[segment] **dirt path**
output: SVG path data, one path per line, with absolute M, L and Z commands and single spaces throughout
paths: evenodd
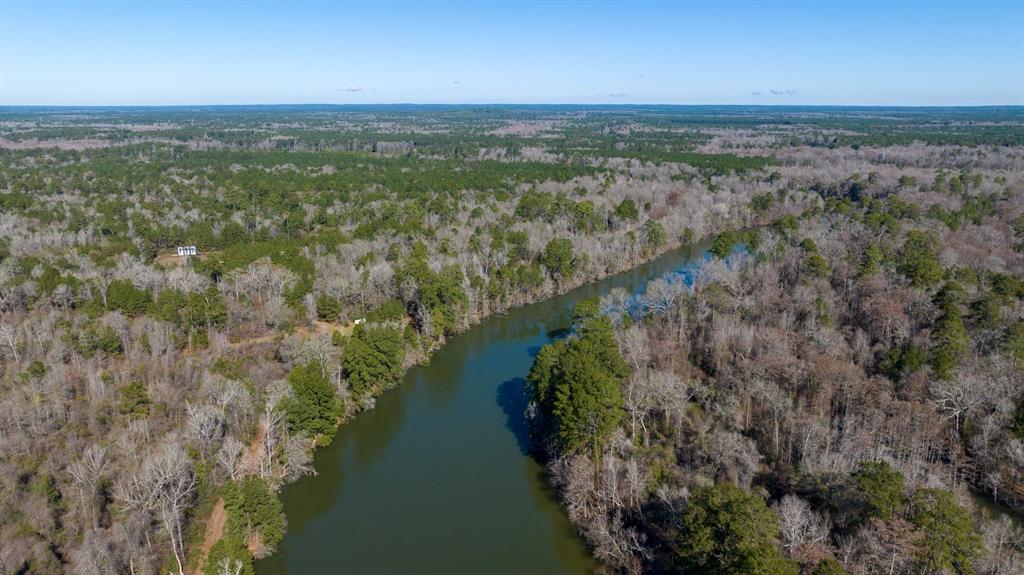
M 223 498 L 219 498 L 215 504 L 213 509 L 207 520 L 203 543 L 198 551 L 198 560 L 191 575 L 202 575 L 204 565 L 209 552 L 213 545 L 222 538 L 227 518 L 227 514 L 225 506 L 225 502 Z
M 304 338 L 309 338 L 317 336 L 330 335 L 335 331 L 339 332 L 343 336 L 351 336 L 355 326 L 354 323 L 340 325 L 336 323 L 316 320 L 312 326 L 298 326 L 293 329 L 291 334 Z M 271 331 L 266 334 L 255 337 L 246 338 L 233 342 L 229 342 L 230 349 L 236 349 L 275 341 L 283 336 L 275 331 Z
M 197 551 L 198 555 L 198 560 L 190 575 L 202 575 L 204 565 L 210 550 L 223 536 L 227 518 L 224 498 L 218 498 L 206 522 L 203 543 Z M 241 467 L 243 475 L 251 475 L 259 472 L 259 464 L 264 433 L 262 426 L 256 436 L 250 443 L 242 460 Z
M 243 457 L 241 464 L 242 474 L 247 475 L 257 474 L 259 470 L 260 459 L 262 455 L 262 444 L 264 440 L 265 432 L 262 425 L 258 429 L 256 436 L 250 444 L 246 453 Z
M 203 568 L 210 550 L 214 544 L 223 537 L 227 516 L 224 498 L 218 498 L 209 517 L 206 522 L 203 543 L 197 551 L 198 555 L 198 560 L 189 575 L 202 575 Z M 241 464 L 242 475 L 253 475 L 259 473 L 260 463 L 265 432 L 261 427 L 249 445 L 243 457 Z M 297 334 L 306 337 L 329 334 L 335 331 L 340 331 L 344 335 L 351 335 L 354 328 L 354 322 L 341 326 L 332 322 L 315 321 L 312 327 L 301 327 L 295 330 Z M 230 343 L 230 348 L 235 348 L 273 341 L 278 338 L 279 334 L 271 332 L 265 335 Z
M 264 335 L 256 337 L 243 339 L 239 341 L 229 343 L 230 348 L 234 349 L 271 342 L 275 341 L 280 336 L 276 332 L 272 331 Z

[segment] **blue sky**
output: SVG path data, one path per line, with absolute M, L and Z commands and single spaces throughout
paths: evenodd
M 301 103 L 614 103 L 950 105 L 1024 104 L 1024 0 L 956 2 L 755 1 L 698 2 L 686 1 L 616 2 L 557 1 L 339 2 L 324 1 L 262 2 L 117 2 L 0 0 L 0 104 L 67 104 L 71 105 Z

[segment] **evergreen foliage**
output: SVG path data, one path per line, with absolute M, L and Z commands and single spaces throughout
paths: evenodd
M 974 575 L 973 562 L 981 556 L 984 548 L 982 540 L 967 509 L 960 505 L 953 493 L 944 489 L 921 488 L 914 494 L 911 504 L 911 522 L 923 532 L 924 536 L 921 546 L 920 554 L 925 571 L 935 573 L 952 572 L 968 575 Z
M 569 239 L 561 238 L 555 238 L 548 242 L 540 257 L 540 262 L 547 270 L 551 277 L 557 281 L 571 278 L 579 268 L 581 261 L 575 256 L 573 245 Z
M 337 298 L 324 294 L 316 297 L 316 309 L 318 320 L 336 322 L 341 311 L 341 305 Z
M 352 391 L 358 398 L 374 396 L 396 384 L 401 375 L 404 358 L 404 344 L 401 334 L 396 330 L 384 327 L 367 327 L 360 325 L 355 328 L 351 339 L 345 348 L 342 360 L 342 365 Z
M 830 558 L 825 558 L 820 561 L 810 573 L 810 575 L 848 575 L 847 570 L 837 560 Z
M 552 435 L 564 451 L 574 451 L 588 448 L 596 452 L 621 421 L 623 406 L 620 384 L 628 373 L 628 367 L 619 353 L 613 334 L 611 322 L 607 317 L 599 316 L 586 320 L 577 336 L 566 342 L 559 342 L 543 347 L 535 360 L 527 379 L 532 400 L 540 409 L 542 417 L 535 422 L 535 431 L 542 435 Z
M 150 304 L 150 298 L 147 291 L 136 288 L 129 280 L 114 280 L 109 286 L 107 293 L 107 299 L 108 307 L 119 310 L 127 316 L 134 317 L 142 314 L 146 312 Z
M 951 282 L 940 291 L 937 298 L 941 313 L 935 323 L 932 333 L 932 350 L 931 365 L 937 376 L 943 379 L 948 379 L 952 377 L 961 360 L 969 350 L 970 340 L 962 316 L 959 305 L 959 293 L 963 289 Z
M 284 400 L 284 407 L 290 427 L 295 433 L 305 433 L 323 443 L 328 443 L 333 433 L 342 408 L 341 402 L 330 382 L 323 373 L 321 366 L 316 361 L 293 367 L 287 379 L 293 390 L 293 395 Z
M 734 247 L 738 240 L 737 235 L 733 232 L 724 232 L 716 236 L 709 251 L 715 256 L 720 259 L 723 259 L 729 256 L 732 252 Z
M 258 538 L 263 547 L 272 551 L 285 535 L 285 518 L 282 504 L 277 496 L 263 479 L 250 475 L 240 481 L 227 483 L 224 489 L 225 506 L 228 516 L 225 528 L 225 534 L 228 541 L 225 545 L 225 553 L 230 556 L 232 542 L 242 542 L 246 544 L 254 538 Z
M 857 488 L 864 499 L 867 517 L 887 519 L 902 509 L 904 502 L 904 496 L 905 480 L 902 474 L 883 461 L 870 461 L 861 463 L 853 475 Z
M 898 270 L 906 276 L 914 287 L 925 288 L 932 286 L 944 277 L 944 272 L 936 252 L 937 241 L 934 237 L 924 232 L 916 230 L 910 230 L 907 235 L 899 257 Z
M 617 205 L 614 212 L 616 216 L 625 220 L 635 221 L 640 216 L 635 202 L 630 198 L 626 198 Z
M 396 299 L 392 299 L 382 304 L 368 313 L 365 319 L 369 322 L 375 322 L 398 321 L 404 318 L 406 313 L 405 307 L 402 302 Z
M 763 500 L 731 484 L 720 484 L 710 487 L 698 487 L 691 495 L 681 519 L 679 532 L 676 538 L 680 563 L 684 572 L 699 575 L 798 575 L 797 566 L 784 558 L 777 546 L 778 520 Z
M 256 575 L 252 561 L 252 556 L 238 537 L 227 536 L 220 539 L 209 550 L 203 570 L 203 575 L 225 575 L 224 565 L 229 567 L 228 573 L 234 574 L 237 566 L 242 565 L 238 575 Z

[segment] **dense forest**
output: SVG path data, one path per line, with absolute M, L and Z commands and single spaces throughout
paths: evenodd
M 578 307 L 574 335 L 540 350 L 529 376 L 531 426 L 568 511 L 600 558 L 622 572 L 813 574 L 933 573 L 1004 574 L 1024 572 L 1024 536 L 1014 513 L 991 514 L 976 504 L 982 496 L 1020 510 L 1024 501 L 1024 392 L 1022 385 L 1024 232 L 1019 159 L 1001 164 L 948 164 L 929 174 L 905 165 L 852 174 L 838 182 L 820 181 L 810 186 L 821 198 L 819 206 L 745 234 L 723 233 L 711 244 L 713 257 L 689 283 L 676 278 L 654 280 L 643 295 L 613 294 Z M 774 196 L 756 202 L 771 207 Z M 739 241 L 747 248 L 732 256 Z
M 1017 573 L 1024 569 L 1024 536 L 1007 515 L 989 516 L 979 501 L 1024 510 L 1024 396 L 1019 355 L 1024 353 L 1024 113 L 1017 109 L 618 107 L 282 107 L 182 108 L 0 108 L 0 573 L 253 573 L 252 560 L 272 554 L 288 528 L 277 491 L 312 470 L 312 453 L 452 336 L 487 317 L 632 267 L 674 247 L 713 237 L 713 259 L 692 283 L 657 279 L 637 301 L 622 292 L 580 306 L 572 335 L 540 351 L 528 378 L 531 430 L 568 514 L 609 572 L 759 573 Z M 197 246 L 198 256 L 176 256 L 178 246 Z

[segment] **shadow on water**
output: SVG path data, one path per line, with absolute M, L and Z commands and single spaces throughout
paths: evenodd
M 383 403 L 389 403 L 385 409 L 375 409 L 362 413 L 354 420 L 339 428 L 332 442 L 328 447 L 316 451 L 314 455 L 314 467 L 318 472 L 314 475 L 305 476 L 284 492 L 283 498 L 288 509 L 289 530 L 295 534 L 300 534 L 306 525 L 325 512 L 323 502 L 337 499 L 346 473 L 367 474 L 398 432 L 404 419 L 407 402 L 398 396 L 409 390 L 394 390 L 378 398 L 378 407 Z
M 321 501 L 337 498 L 344 481 L 345 472 L 339 462 L 344 451 L 349 447 L 348 443 L 353 440 L 348 436 L 340 434 L 330 446 L 317 452 L 314 458 L 314 467 L 318 470 L 317 474 L 303 477 L 294 484 L 295 488 L 283 491 L 282 498 L 287 509 L 288 530 L 294 535 L 300 535 L 313 520 L 325 511 Z M 307 497 L 311 493 L 315 493 L 316 497 Z M 271 560 L 280 556 L 272 556 Z
M 572 331 L 570 327 L 561 328 L 552 330 L 547 333 L 547 337 L 552 340 L 555 340 L 563 338 L 569 335 Z
M 497 389 L 497 403 L 506 417 L 506 426 L 513 434 L 520 452 L 524 455 L 530 455 L 533 448 L 533 443 L 530 436 L 526 413 L 528 402 L 526 387 L 526 381 L 522 378 L 514 378 L 501 383 Z
M 335 442 L 341 435 L 352 451 L 350 463 L 362 474 L 368 473 L 371 467 L 379 461 L 379 456 L 392 442 L 402 425 L 409 402 L 402 396 L 411 394 L 409 389 L 392 390 L 378 398 L 376 407 L 369 411 L 361 413 L 351 422 L 342 427 L 336 436 Z M 333 464 L 340 465 L 342 452 L 339 447 L 332 460 Z M 333 445 L 327 449 L 334 449 Z
M 419 368 L 420 376 L 417 380 L 417 385 L 424 385 L 427 398 L 436 406 L 440 408 L 447 404 L 457 395 L 460 384 L 464 379 L 465 358 L 477 352 L 474 348 L 479 344 L 465 338 L 461 338 L 456 341 L 450 342 L 452 360 L 432 362 Z

